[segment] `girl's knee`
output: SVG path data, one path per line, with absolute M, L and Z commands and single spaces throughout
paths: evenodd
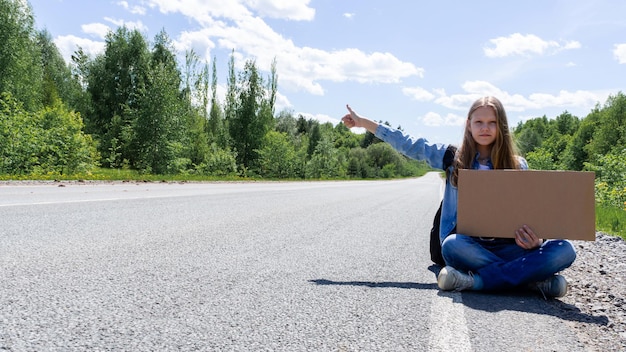
M 471 239 L 470 241 L 467 236 L 455 234 L 451 234 L 445 238 L 442 244 L 442 254 L 446 263 L 458 269 L 462 269 L 467 267 L 469 263 L 473 261 L 475 258 Z
M 563 254 L 567 259 L 568 260 L 570 265 L 574 262 L 577 256 L 576 251 L 573 245 L 570 241 L 564 240 L 563 239 L 561 246 L 564 246 L 563 250 L 564 254 Z
M 453 253 L 457 253 L 458 251 L 464 247 L 464 242 L 460 235 L 454 234 L 450 234 L 450 235 L 446 237 L 442 243 L 442 252 L 444 255 L 444 259 L 447 252 L 448 256 L 449 255 Z
M 442 248 L 443 250 L 444 246 L 450 246 L 454 244 L 452 244 L 456 239 L 456 235 L 454 234 L 450 234 L 443 240 L 442 244 Z
M 449 249 L 451 248 L 455 248 L 462 247 L 467 245 L 467 241 L 466 238 L 467 236 L 455 234 L 450 234 L 450 235 L 446 237 L 442 243 L 442 250 L 444 247 Z
M 566 240 L 552 240 L 550 243 L 553 249 L 553 260 L 557 262 L 560 268 L 564 269 L 570 266 L 575 260 L 577 255 L 575 249 L 573 245 L 570 241 Z
M 560 254 L 565 258 L 569 259 L 572 263 L 576 258 L 576 251 L 573 245 L 570 241 L 566 240 L 558 240 L 557 242 L 557 246 L 560 250 Z
M 454 261 L 454 254 L 456 251 L 455 249 L 456 245 L 456 236 L 455 234 L 451 234 L 446 237 L 442 243 L 441 246 L 442 255 L 446 263 L 446 264 L 451 265 Z

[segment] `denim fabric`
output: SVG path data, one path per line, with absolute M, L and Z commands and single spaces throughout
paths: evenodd
M 459 270 L 476 274 L 482 278 L 483 287 L 474 289 L 493 290 L 498 289 L 507 289 L 526 285 L 533 282 L 542 281 L 570 266 L 576 258 L 576 253 L 572 244 L 566 240 L 547 240 L 537 249 L 527 250 L 520 247 L 511 239 L 498 239 L 486 241 L 479 238 L 456 234 L 452 234 L 446 238 L 442 246 L 442 253 L 447 264 Z
M 576 255 L 574 248 L 570 242 L 565 240 L 555 240 L 547 241 L 539 248 L 531 250 L 526 250 L 518 246 L 510 239 L 497 239 L 490 241 L 458 234 L 450 234 L 456 226 L 457 212 L 458 189 L 452 185 L 448 179 L 446 183 L 443 199 L 440 232 L 440 239 L 442 243 L 442 252 L 446 263 L 460 270 L 473 272 L 482 278 L 483 289 L 503 289 L 522 285 L 532 282 L 544 280 L 555 273 L 569 267 L 575 259 Z M 376 131 L 375 136 L 388 143 L 395 149 L 409 158 L 426 161 L 432 168 L 443 169 L 443 157 L 447 148 L 446 144 L 431 144 L 424 138 L 416 139 L 400 131 L 380 124 Z M 520 164 L 522 169 L 528 169 L 527 161 L 523 158 L 519 157 Z M 479 164 L 476 159 L 472 167 L 477 170 Z

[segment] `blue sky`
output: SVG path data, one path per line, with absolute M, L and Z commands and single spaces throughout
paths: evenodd
M 272 60 L 276 57 L 279 94 L 276 111 L 287 109 L 297 114 L 335 123 L 344 115 L 347 102 L 361 115 L 400 126 L 415 137 L 426 137 L 430 142 L 459 143 L 462 137 L 463 121 L 472 102 L 480 96 L 495 95 L 503 101 L 512 127 L 527 119 L 545 115 L 551 119 L 566 111 L 582 118 L 598 103 L 604 104 L 609 95 L 626 91 L 626 2 L 618 0 L 507 1 L 291 0 L 31 0 L 37 28 L 48 30 L 66 59 L 80 46 L 93 56 L 103 51 L 105 34 L 121 25 L 139 29 L 149 41 L 163 28 L 173 41 L 182 61 L 186 50 L 193 48 L 206 62 L 216 58 L 220 85 L 224 84 L 228 74 L 227 63 L 232 50 L 236 53 L 236 65 L 241 68 L 247 59 L 254 59 L 267 78 Z

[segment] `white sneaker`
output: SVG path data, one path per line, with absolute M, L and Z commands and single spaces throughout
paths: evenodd
M 463 273 L 457 270 L 450 266 L 445 266 L 440 272 L 437 279 L 439 288 L 444 291 L 448 291 L 452 290 L 459 291 L 470 289 L 474 286 L 474 279 L 472 275 Z
M 565 296 L 568 290 L 568 284 L 566 280 L 563 276 L 559 275 L 555 275 L 543 281 L 533 283 L 529 285 L 530 289 L 541 292 L 544 296 L 544 298 L 551 297 L 557 297 L 557 298 Z

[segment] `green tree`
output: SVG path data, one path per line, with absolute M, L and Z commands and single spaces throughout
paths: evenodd
M 53 106 L 59 99 L 63 102 L 70 108 L 78 110 L 81 106 L 82 96 L 82 90 L 79 82 L 72 74 L 70 67 L 65 61 L 53 41 L 51 35 L 44 30 L 37 33 L 36 41 L 41 53 L 42 65 L 43 73 L 42 102 L 44 106 Z
M 348 161 L 347 172 L 348 176 L 355 178 L 366 178 L 374 176 L 374 171 L 372 167 L 368 165 L 367 158 L 367 153 L 365 149 L 359 147 L 355 147 L 350 150 L 348 156 Z
M 549 122 L 545 114 L 543 117 L 539 118 L 530 119 L 524 122 L 520 122 L 514 130 L 514 134 L 517 145 L 522 155 L 534 150 L 542 146 L 544 139 L 548 137 L 549 133 Z
M 222 148 L 228 148 L 229 144 L 229 133 L 226 126 L 224 114 L 217 96 L 217 85 L 218 81 L 216 64 L 217 66 L 217 61 L 215 56 L 212 63 L 211 88 L 211 92 L 210 111 L 208 125 L 209 123 L 209 133 L 213 141 Z
M 150 53 L 146 40 L 138 30 L 130 30 L 122 25 L 114 32 L 109 32 L 105 41 L 105 52 L 94 59 L 88 69 L 88 91 L 91 96 L 93 109 L 86 118 L 89 133 L 93 133 L 99 141 L 100 151 L 106 159 L 108 166 L 119 167 L 125 164 L 135 166 L 137 155 L 134 140 L 134 126 L 138 115 L 137 111 L 141 95 L 146 93 L 146 82 L 150 73 Z
M 572 135 L 578 130 L 580 123 L 580 119 L 570 114 L 570 113 L 566 111 L 561 114 L 555 118 L 556 128 L 559 134 L 564 135 Z
M 626 95 L 620 92 L 614 96 L 610 96 L 599 113 L 599 123 L 588 145 L 588 153 L 592 158 L 612 152 L 616 154 L 621 152 L 622 149 L 626 147 Z
M 235 55 L 233 50 L 230 56 L 228 67 L 227 90 L 224 105 L 224 127 L 227 132 L 225 140 L 227 146 L 232 148 L 233 144 L 231 130 L 231 122 L 236 119 L 238 106 L 237 105 L 237 79 L 235 67 Z
M 340 149 L 342 148 L 351 149 L 355 148 L 359 146 L 364 135 L 359 135 L 351 132 L 343 123 L 340 123 L 335 126 L 334 130 L 336 138 L 335 139 L 335 144 L 336 148 Z
M 76 110 L 84 117 L 93 115 L 93 104 L 90 93 L 88 91 L 88 86 L 89 70 L 92 63 L 91 59 L 80 46 L 71 57 L 71 61 L 68 65 L 72 78 L 72 82 L 70 86 L 68 94 L 72 96 L 67 98 L 67 102 L 69 107 Z M 86 117 L 84 120 L 85 126 L 85 131 L 89 132 L 96 129 L 87 125 L 89 121 Z
M 30 174 L 39 162 L 38 155 L 40 144 L 38 141 L 40 129 L 38 127 L 32 113 L 27 112 L 24 107 L 24 104 L 18 101 L 8 92 L 0 93 L 0 151 L 1 173 L 6 174 L 23 175 Z
M 582 120 L 578 129 L 569 141 L 562 155 L 561 162 L 565 169 L 579 171 L 583 170 L 584 164 L 589 158 L 588 144 L 593 138 L 596 127 L 599 122 L 600 115 L 600 111 L 599 107 L 597 107 Z
M 73 174 L 91 171 L 99 159 L 95 144 L 91 137 L 83 132 L 84 125 L 82 119 L 79 114 L 73 111 L 68 111 L 63 104 L 59 103 L 51 107 L 47 107 L 38 113 L 37 120 L 40 120 L 41 133 L 40 162 L 39 166 L 43 172 L 53 172 L 57 174 Z
M 387 143 L 375 143 L 366 148 L 368 164 L 373 168 L 376 175 L 386 177 L 392 177 L 401 173 L 401 166 L 404 160 L 402 156 Z M 394 165 L 395 169 L 392 175 L 390 173 L 389 166 L 386 165 Z M 383 169 L 387 166 L 388 169 L 383 173 Z
M 201 174 L 217 176 L 231 176 L 237 174 L 236 155 L 228 149 L 220 148 L 216 143 L 212 143 L 206 161 L 197 167 L 197 171 Z
M 314 120 L 310 120 L 311 124 L 310 131 L 308 134 L 309 138 L 309 142 L 308 149 L 307 153 L 309 157 L 312 157 L 317 147 L 317 144 L 321 141 L 322 137 L 322 135 L 319 122 L 318 122 Z
M 309 178 L 324 179 L 333 178 L 341 175 L 341 170 L 339 167 L 338 151 L 334 148 L 334 144 L 332 140 L 328 135 L 324 135 L 318 143 L 310 160 L 308 161 L 306 169 L 306 177 Z
M 302 115 L 300 114 L 297 119 L 296 121 L 296 125 L 297 133 L 300 134 L 309 134 L 316 121 L 315 121 L 311 119 L 307 119 Z
M 566 150 L 567 146 L 572 138 L 572 136 L 568 135 L 561 135 L 557 133 L 547 138 L 542 144 L 540 148 L 535 149 L 535 151 L 540 150 L 545 151 L 549 153 L 553 161 L 554 165 L 554 169 L 559 169 L 563 168 L 562 163 L 562 159 Z
M 197 90 L 199 83 L 197 83 L 201 78 L 198 73 L 199 56 L 193 49 L 185 51 L 185 64 L 183 74 L 183 94 L 187 99 L 191 101 L 196 100 L 201 100 L 200 94 Z M 202 106 L 200 102 L 200 107 L 202 110 Z
M 594 171 L 596 175 L 596 197 L 597 201 L 605 205 L 614 207 L 620 209 L 626 209 L 626 176 L 626 148 L 618 153 L 611 153 L 601 156 L 593 163 L 586 163 L 585 168 L 587 170 Z
M 257 151 L 261 148 L 265 134 L 270 130 L 272 121 L 270 100 L 269 92 L 265 89 L 263 80 L 259 73 L 254 60 L 248 60 L 244 66 L 244 70 L 239 75 L 237 94 L 237 102 L 235 114 L 229 122 L 230 135 L 233 141 L 233 146 L 237 153 L 238 164 L 243 166 L 244 169 L 250 169 L 256 167 L 255 163 L 257 160 Z
M 187 133 L 181 133 L 182 142 L 184 145 L 184 153 L 192 164 L 197 166 L 203 163 L 207 158 L 209 151 L 209 133 L 207 125 L 209 100 L 209 82 L 208 69 L 206 64 L 199 70 L 199 56 L 192 50 L 185 52 L 185 64 L 183 78 L 184 85 L 183 92 L 184 100 L 180 103 L 184 114 L 183 119 L 184 129 Z
M 530 169 L 543 170 L 555 170 L 556 166 L 551 152 L 542 148 L 538 148 L 532 151 L 531 151 L 526 154 L 526 159 L 528 163 Z
M 167 173 L 169 164 L 177 157 L 175 143 L 179 141 L 176 135 L 179 131 L 181 114 L 176 90 L 172 91 L 172 76 L 164 64 L 160 63 L 153 66 L 145 92 L 138 97 L 139 103 L 136 111 L 137 117 L 134 130 L 135 142 L 138 155 L 134 158 L 139 169 L 158 174 Z
M 0 0 L 0 92 L 10 92 L 13 98 L 23 103 L 26 110 L 35 111 L 41 106 L 42 96 L 42 66 L 41 53 L 35 40 L 34 18 L 30 6 L 27 2 L 18 0 Z
M 277 72 L 277 62 L 275 58 L 274 58 L 271 65 L 270 71 L 270 75 L 268 81 L 267 93 L 269 96 L 263 103 L 265 110 L 266 118 L 270 119 L 273 118 L 275 111 L 275 101 L 276 101 L 278 77 Z
M 275 119 L 275 130 L 279 132 L 285 133 L 293 141 L 298 135 L 296 120 L 294 116 L 292 111 L 286 110 L 282 110 L 284 111 L 279 112 Z
M 192 163 L 185 150 L 185 146 L 191 145 L 187 134 L 189 130 L 186 118 L 194 118 L 194 110 L 182 108 L 184 103 L 179 90 L 181 80 L 171 42 L 164 30 L 156 36 L 150 62 L 150 71 L 144 85 L 138 89 L 135 129 L 135 143 L 138 154 L 136 158 L 138 168 L 159 174 L 170 173 L 175 173 L 186 170 Z M 186 109 L 188 115 L 183 114 Z
M 90 136 L 83 134 L 83 123 L 79 114 L 67 110 L 63 104 L 59 102 L 52 107 L 48 107 L 36 112 L 27 112 L 22 105 L 8 93 L 3 93 L 0 97 L 0 158 L 2 162 L 0 172 L 7 174 L 23 175 L 51 173 L 57 175 L 90 171 L 96 164 L 98 157 L 94 143 Z
M 272 178 L 291 178 L 295 177 L 295 170 L 297 162 L 297 158 L 296 153 L 288 135 L 283 132 L 271 131 L 266 134 L 263 148 L 259 152 L 259 168 L 262 176 Z

